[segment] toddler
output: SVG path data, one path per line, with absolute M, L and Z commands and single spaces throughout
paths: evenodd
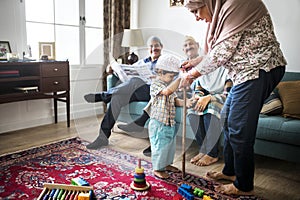
M 176 106 L 183 106 L 183 100 L 177 98 L 176 91 L 180 82 L 180 78 L 174 79 L 179 75 L 180 60 L 173 56 L 169 55 L 162 55 L 158 60 L 155 68 L 156 78 L 151 84 L 150 89 L 151 100 L 145 110 L 150 115 L 149 127 L 148 127 L 152 153 L 151 157 L 155 177 L 156 176 L 163 179 L 170 177 L 167 171 L 171 171 L 175 172 L 180 171 L 172 165 L 175 153 L 176 142 L 175 121 L 175 114 Z M 188 107 L 192 104 L 191 100 L 187 100 Z

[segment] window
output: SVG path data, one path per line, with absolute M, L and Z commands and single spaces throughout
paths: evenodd
M 26 0 L 25 3 L 27 43 L 31 48 L 33 58 L 39 59 L 39 42 L 55 42 L 56 60 L 64 60 L 68 59 L 71 65 L 103 64 L 103 52 L 101 48 L 103 40 L 103 0 Z

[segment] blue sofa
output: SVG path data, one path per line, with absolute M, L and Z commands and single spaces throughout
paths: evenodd
M 256 137 L 255 146 L 255 153 L 262 155 L 298 163 L 300 162 L 300 119 L 285 117 L 280 115 L 270 116 L 261 114 L 259 119 Z M 300 73 L 292 72 L 286 72 L 282 80 L 283 81 L 291 81 L 300 80 Z
M 267 156 L 275 158 L 293 162 L 300 162 L 300 120 L 293 118 L 286 118 L 280 115 L 272 116 L 265 115 L 261 114 L 259 118 L 256 139 L 254 149 L 255 153 L 261 155 Z M 132 102 L 127 106 L 122 109 L 118 121 L 121 122 L 128 123 L 134 120 L 139 117 L 142 113 L 144 108 L 147 104 L 147 102 Z M 181 107 L 177 107 L 176 112 L 176 126 L 179 135 L 181 135 L 183 126 L 182 121 L 182 113 L 183 109 Z M 286 72 L 282 81 L 300 80 L 300 73 L 292 72 Z M 115 86 L 118 81 L 117 77 L 113 75 L 109 75 L 107 78 L 107 85 L 108 89 Z M 186 130 L 186 134 L 187 138 L 195 139 L 194 135 L 188 121 L 187 119 Z M 223 142 L 220 142 L 221 147 Z

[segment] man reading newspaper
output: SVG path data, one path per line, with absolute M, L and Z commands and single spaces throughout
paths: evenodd
M 131 102 L 138 101 L 150 101 L 150 86 L 148 82 L 144 80 L 145 75 L 141 78 L 140 76 L 135 76 L 130 79 L 126 73 L 127 79 L 125 78 L 122 83 L 106 92 L 102 92 L 95 94 L 88 94 L 84 96 L 85 100 L 90 103 L 95 102 L 103 101 L 105 103 L 110 103 L 105 114 L 101 123 L 98 137 L 91 143 L 86 148 L 93 149 L 97 149 L 102 147 L 108 145 L 108 139 L 111 135 L 111 131 L 120 113 L 121 108 Z M 140 60 L 134 65 L 139 66 L 148 66 L 151 72 L 154 70 L 154 67 L 162 51 L 163 45 L 158 37 L 153 36 L 148 39 L 147 43 L 149 50 L 149 57 Z M 121 74 L 119 72 L 118 76 Z

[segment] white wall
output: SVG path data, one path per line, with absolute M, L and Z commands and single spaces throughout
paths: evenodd
M 26 40 L 22 25 L 20 22 L 22 14 L 23 16 L 24 14 L 24 4 L 19 4 L 20 0 L 1 0 L 0 3 L 0 11 L 4 17 L 0 17 L 0 40 L 3 41 L 9 41 L 11 46 L 12 52 L 20 52 L 20 53 L 24 51 L 23 47 L 26 43 L 25 38 Z
M 138 21 L 138 28 L 149 28 L 167 30 L 171 30 L 183 35 L 191 35 L 202 44 L 204 39 L 206 26 L 204 22 L 197 22 L 192 14 L 188 12 L 185 7 L 169 7 L 169 0 L 139 0 Z M 264 0 L 265 3 L 269 10 L 273 19 L 276 34 L 282 47 L 282 50 L 288 62 L 287 71 L 295 71 L 300 72 L 300 58 L 299 54 L 300 50 L 300 39 L 299 35 L 300 31 L 300 0 L 291 0 L 287 1 L 275 0 Z M 158 36 L 162 37 L 165 49 L 179 49 L 182 42 L 165 34 L 159 35 Z
M 53 99 L 45 99 L 43 100 L 34 100 L 24 101 L 2 104 L 0 104 L 0 133 L 47 124 L 54 123 Z M 74 119 L 87 116 L 96 116 L 98 114 L 103 113 L 103 103 L 89 104 L 84 101 L 83 96 L 84 94 L 92 92 L 101 91 L 102 87 L 102 81 L 101 76 L 103 69 L 103 65 L 98 66 L 70 66 L 71 92 L 71 118 Z M 11 46 L 12 52 L 16 52 L 22 55 L 22 52 L 25 51 L 26 43 L 24 4 L 24 0 L 0 0 L 0 12 L 2 17 L 0 19 L 0 41 L 9 41 Z M 65 103 L 58 102 L 58 121 L 66 121 L 66 110 Z
M 300 0 L 291 0 L 287 1 L 273 0 L 264 0 L 265 3 L 272 17 L 275 29 L 275 32 L 280 43 L 284 54 L 286 58 L 288 63 L 287 68 L 288 71 L 295 71 L 300 72 L 300 58 L 299 54 L 300 50 L 300 35 L 299 37 L 300 30 Z

